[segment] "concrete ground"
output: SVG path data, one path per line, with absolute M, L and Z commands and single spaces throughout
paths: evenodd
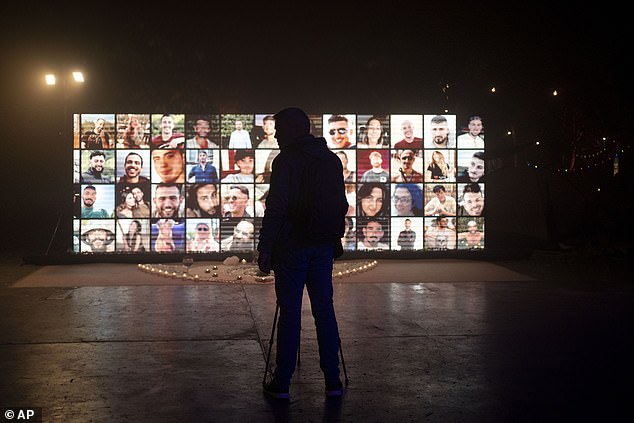
M 634 284 L 630 282 L 631 266 L 627 259 L 536 250 L 530 258 L 498 261 L 495 265 L 527 277 L 510 280 L 479 277 L 476 282 L 428 280 L 421 274 L 421 282 L 400 282 L 397 274 L 390 280 L 362 283 L 335 282 L 335 300 L 349 385 L 342 400 L 326 400 L 318 364 L 315 335 L 307 296 L 304 305 L 300 366 L 292 382 L 290 402 L 270 400 L 263 396 L 261 387 L 275 304 L 272 284 L 138 285 L 94 286 L 21 288 L 12 285 L 42 267 L 22 264 L 19 257 L 4 254 L 0 264 L 0 407 L 40 407 L 45 422 L 292 422 L 442 422 L 631 421 L 634 366 Z

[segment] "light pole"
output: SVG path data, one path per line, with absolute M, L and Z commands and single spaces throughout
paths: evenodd
M 59 74 L 59 78 L 57 74 L 50 72 L 45 73 L 44 78 L 45 83 L 48 87 L 52 88 L 60 85 L 62 93 L 63 113 L 63 128 L 61 136 L 63 144 L 70 141 L 69 137 L 68 106 L 73 87 L 80 86 L 85 83 L 85 77 L 82 71 L 77 70 L 73 70 L 69 73 Z M 45 255 L 48 256 L 51 246 L 59 228 L 63 214 L 64 206 L 62 206 L 58 214 L 58 218 L 52 235 L 47 247 Z M 69 198 L 64 195 L 64 199 Z

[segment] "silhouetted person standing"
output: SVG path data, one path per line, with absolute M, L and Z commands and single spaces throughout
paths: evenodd
M 281 150 L 273 162 L 270 187 L 258 245 L 258 264 L 261 271 L 267 273 L 274 269 L 276 294 L 280 312 L 278 324 L 276 366 L 272 380 L 264 386 L 264 393 L 275 398 L 289 398 L 289 384 L 294 371 L 300 337 L 301 311 L 304 285 L 306 285 L 316 326 L 321 368 L 325 376 L 326 396 L 342 396 L 343 388 L 339 374 L 339 334 L 333 303 L 333 291 L 332 278 L 333 258 L 342 255 L 341 239 L 345 228 L 345 215 L 348 209 L 345 193 L 341 160 L 327 148 L 326 139 L 310 136 L 310 122 L 306 114 L 299 108 L 287 108 L 275 115 L 276 136 Z

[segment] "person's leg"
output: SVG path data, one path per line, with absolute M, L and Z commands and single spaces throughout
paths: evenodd
M 275 270 L 275 290 L 280 311 L 277 328 L 276 365 L 274 377 L 283 389 L 287 389 L 291 378 L 295 370 L 298 347 L 300 337 L 301 319 L 301 313 L 303 290 L 306 279 L 307 267 L 306 251 L 300 247 L 287 248 L 284 254 Z
M 309 264 L 306 284 L 311 303 L 311 308 L 315 323 L 319 348 L 320 360 L 320 366 L 324 374 L 326 385 L 338 384 L 339 380 L 339 333 L 333 303 L 332 267 L 333 255 L 333 247 L 315 247 L 311 249 L 313 253 Z

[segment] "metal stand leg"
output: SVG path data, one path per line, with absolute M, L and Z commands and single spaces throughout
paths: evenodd
M 266 385 L 267 374 L 269 373 L 269 366 L 272 348 L 274 340 L 275 331 L 278 317 L 279 309 L 279 304 L 276 303 L 276 307 L 274 317 L 271 333 L 268 352 L 266 359 L 266 365 L 263 380 L 263 386 Z
M 344 373 L 345 381 L 345 386 L 348 386 L 349 382 L 347 371 L 346 367 L 343 353 L 341 345 L 341 338 L 339 338 L 339 348 L 340 356 Z

